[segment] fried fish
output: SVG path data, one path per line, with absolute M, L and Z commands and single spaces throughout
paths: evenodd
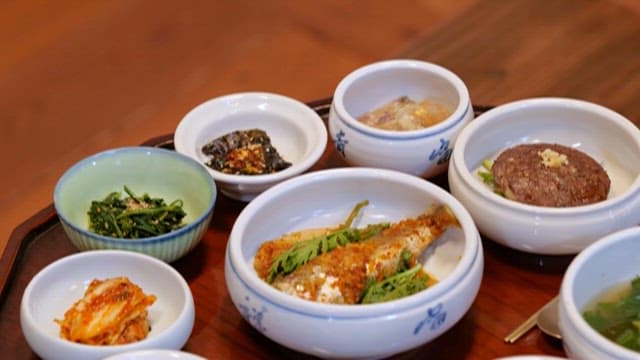
M 410 255 L 410 266 L 415 265 L 419 255 L 450 226 L 458 226 L 457 220 L 448 208 L 436 205 L 417 217 L 403 220 L 389 226 L 375 235 L 363 241 L 350 242 L 313 258 L 290 273 L 278 275 L 271 283 L 274 287 L 288 294 L 309 300 L 326 303 L 343 304 L 356 304 L 360 299 L 369 281 L 381 281 L 395 274 L 399 263 L 405 253 Z M 298 242 L 310 238 L 304 231 L 286 235 L 280 239 L 267 243 L 260 248 L 255 258 L 254 266 L 260 277 L 267 280 L 269 269 L 278 256 Z M 314 229 L 311 236 L 325 235 L 331 232 L 320 229 Z

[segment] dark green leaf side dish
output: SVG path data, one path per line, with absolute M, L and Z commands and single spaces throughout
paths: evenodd
M 147 194 L 138 197 L 125 185 L 124 190 L 128 196 L 122 198 L 120 192 L 113 192 L 109 194 L 102 200 L 92 201 L 88 214 L 89 218 L 89 230 L 100 235 L 118 238 L 136 239 L 162 235 L 180 228 L 185 225 L 183 221 L 186 214 L 182 208 L 183 204 L 182 200 L 176 200 L 167 205 L 162 198 L 152 198 Z

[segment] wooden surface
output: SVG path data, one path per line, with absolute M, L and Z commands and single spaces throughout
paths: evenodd
M 190 109 L 209 98 L 241 91 L 270 91 L 293 97 L 305 102 L 330 96 L 340 79 L 358 66 L 396 55 L 406 46 L 461 12 L 476 0 L 457 0 L 451 4 L 437 0 L 403 0 L 399 3 L 382 0 L 329 0 L 315 1 L 271 0 L 267 1 L 207 0 L 170 1 L 166 0 L 27 0 L 2 0 L 0 4 L 0 130 L 0 154 L 3 171 L 0 177 L 0 249 L 4 247 L 12 229 L 51 202 L 55 183 L 66 169 L 82 158 L 110 148 L 137 144 L 153 136 L 173 132 L 179 121 Z
M 17 227 L 51 202 L 53 186 L 63 171 L 81 158 L 111 147 L 137 144 L 153 136 L 173 132 L 180 118 L 195 105 L 214 96 L 246 90 L 274 91 L 306 101 L 330 96 L 339 79 L 360 65 L 387 58 L 410 57 L 436 62 L 458 73 L 466 83 L 475 104 L 497 104 L 533 96 L 565 96 L 588 100 L 607 106 L 638 123 L 640 119 L 640 4 L 637 0 L 499 1 L 351 1 L 335 0 L 316 2 L 274 0 L 267 2 L 208 1 L 175 3 L 142 0 L 125 2 L 7 1 L 0 3 L 0 39 L 3 45 L 0 67 L 3 177 L 1 185 L 0 250 L 4 247 L 13 228 L 13 239 L 22 239 L 33 226 L 49 219 L 50 211 L 23 227 Z M 533 330 L 514 347 L 503 344 L 501 338 L 556 292 L 567 259 L 518 254 L 486 241 L 485 279 L 478 298 L 468 315 L 447 335 L 459 342 L 455 354 L 445 355 L 446 338 L 403 357 L 417 357 L 486 359 L 513 354 L 560 351 L 558 345 Z M 222 239 L 233 223 L 233 215 L 217 219 L 199 249 L 199 258 L 216 266 L 191 270 L 179 267 L 193 283 L 195 297 L 213 293 L 219 300 L 210 307 L 199 307 L 203 321 L 196 323 L 193 339 L 217 338 L 193 351 L 203 350 L 213 358 L 243 354 L 252 356 L 295 357 L 291 352 L 273 345 L 248 327 L 231 307 L 220 275 Z M 0 332 L 0 349 L 19 346 L 20 333 Z M 238 212 L 241 205 L 222 198 L 216 206 Z M 33 268 L 44 266 L 51 258 L 28 259 Z M 213 286 L 200 283 L 209 276 L 217 280 Z M 66 248 L 57 248 L 47 254 L 58 256 Z M 2 311 L 3 320 L 17 316 Z M 226 341 L 237 346 L 219 346 Z M 237 334 L 246 334 L 234 343 Z

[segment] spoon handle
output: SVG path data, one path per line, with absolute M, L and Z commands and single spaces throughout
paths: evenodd
M 539 314 L 545 306 L 543 306 L 533 314 L 524 322 L 515 329 L 508 335 L 503 339 L 507 343 L 513 343 L 517 341 L 520 337 L 526 333 L 535 326 L 537 318 Z

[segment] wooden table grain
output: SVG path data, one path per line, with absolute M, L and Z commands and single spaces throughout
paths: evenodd
M 640 120 L 640 8 L 635 1 L 575 0 L 555 1 L 517 0 L 509 1 L 469 1 L 467 6 L 421 35 L 412 36 L 413 41 L 387 56 L 371 56 L 367 61 L 398 57 L 421 59 L 438 63 L 456 72 L 467 83 L 473 103 L 497 105 L 524 98 L 545 96 L 578 98 L 606 106 L 622 114 L 638 125 Z M 483 281 L 476 301 L 461 321 L 439 339 L 425 346 L 396 357 L 400 359 L 426 358 L 447 359 L 487 359 L 522 354 L 564 355 L 561 343 L 543 335 L 535 328 L 515 344 L 504 344 L 503 337 L 557 293 L 564 272 L 572 256 L 541 256 L 511 250 L 484 239 L 485 265 Z M 235 217 L 245 204 L 221 196 L 216 205 L 216 216 L 202 242 L 188 257 L 173 264 L 188 280 L 196 300 L 197 318 L 193 333 L 185 349 L 211 358 L 257 359 L 262 358 L 302 358 L 306 357 L 282 347 L 262 336 L 240 317 L 227 295 L 223 275 L 224 247 Z M 5 280 L 13 288 L 0 302 L 0 349 L 16 358 L 34 358 L 25 345 L 19 326 L 16 304 L 21 294 L 20 290 L 35 272 L 56 258 L 74 251 L 57 223 L 52 208 L 48 208 L 30 218 L 12 234 L 0 262 L 0 282 Z M 29 251 L 24 241 L 29 240 L 51 240 L 46 257 Z M 323 158 L 321 166 L 341 166 L 340 160 L 328 151 Z M 193 76 L 187 86 L 197 86 L 197 72 L 207 75 L 203 64 L 195 64 Z M 186 95 L 195 93 L 182 91 L 178 94 L 181 105 L 196 103 Z M 165 116 L 174 116 L 179 112 L 174 108 L 166 109 Z M 7 255 L 12 252 L 26 255 L 17 259 Z M 137 143 L 148 138 L 138 133 Z M 16 269 L 10 269 L 8 264 L 16 262 Z M 327 57 L 324 62 L 341 61 Z M 310 90 L 302 98 L 309 101 Z M 145 116 L 145 109 L 140 108 L 139 115 Z M 443 178 L 435 180 L 446 186 Z M 135 133 L 126 138 L 131 142 Z

